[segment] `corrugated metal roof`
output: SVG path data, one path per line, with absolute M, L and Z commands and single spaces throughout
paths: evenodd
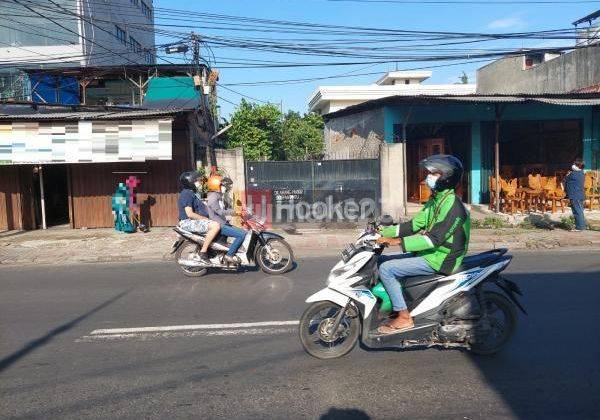
M 429 96 L 425 95 L 411 96 L 392 96 L 368 101 L 342 109 L 338 111 L 324 115 L 326 120 L 372 109 L 387 105 L 406 104 L 419 104 L 423 105 L 432 104 L 455 103 L 475 103 L 490 104 L 499 103 L 506 104 L 539 103 L 562 106 L 600 106 L 600 93 L 569 93 L 567 94 L 527 95 L 454 95 Z
M 46 120 L 105 120 L 138 119 L 167 116 L 171 116 L 184 111 L 180 109 L 158 109 L 156 110 L 135 110 L 113 111 L 97 111 L 91 112 L 87 111 L 81 112 L 74 111 L 70 112 L 51 112 L 23 114 L 8 114 L 0 115 L 0 120 L 25 120 L 29 121 Z

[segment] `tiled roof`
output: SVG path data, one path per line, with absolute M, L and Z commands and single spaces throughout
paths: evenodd
M 425 105 L 432 104 L 461 103 L 477 103 L 488 104 L 501 103 L 505 104 L 534 103 L 539 103 L 564 106 L 596 106 L 600 105 L 600 93 L 567 93 L 563 94 L 529 95 L 459 95 L 429 96 L 422 95 L 416 96 L 394 96 L 367 101 L 360 104 L 351 106 L 335 112 L 324 115 L 326 120 L 368 110 L 388 105 L 413 104 Z

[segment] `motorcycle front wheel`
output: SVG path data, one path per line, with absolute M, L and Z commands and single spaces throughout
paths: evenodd
M 342 357 L 351 351 L 357 343 L 360 331 L 360 321 L 357 313 L 353 311 L 347 311 L 342 318 L 339 326 L 335 332 L 330 331 L 335 319 L 342 307 L 332 302 L 326 301 L 312 303 L 305 311 L 300 319 L 299 328 L 299 332 L 300 340 L 305 351 L 315 358 L 324 359 L 330 359 Z
M 175 260 L 178 265 L 184 274 L 189 277 L 201 277 L 207 273 L 207 268 L 203 267 L 193 266 L 187 266 L 179 263 L 179 259 L 187 260 L 185 259 L 190 259 L 192 255 L 199 251 L 199 247 L 197 244 L 187 241 L 185 241 L 178 249 L 175 255 Z
M 255 259 L 262 271 L 268 274 L 282 274 L 292 269 L 294 262 L 294 255 L 291 247 L 285 240 L 279 239 L 271 239 L 266 242 L 265 246 L 260 246 L 256 251 Z

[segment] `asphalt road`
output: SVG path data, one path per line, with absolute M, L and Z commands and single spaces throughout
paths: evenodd
M 284 276 L 269 277 L 259 272 L 213 275 L 197 279 L 184 278 L 171 263 L 92 265 L 56 267 L 0 268 L 0 418 L 136 418 L 155 419 L 180 418 L 334 419 L 401 418 L 597 418 L 600 414 L 600 253 L 546 252 L 516 254 L 507 276 L 521 285 L 529 316 L 520 316 L 518 332 L 503 352 L 493 357 L 477 357 L 459 350 L 368 351 L 358 348 L 341 360 L 322 361 L 311 358 L 301 350 L 295 326 L 277 322 L 297 320 L 305 307 L 304 298 L 323 286 L 324 276 L 335 261 L 333 257 L 300 260 L 296 270 Z M 195 331 L 102 335 L 97 330 L 104 329 L 257 322 L 276 322 L 263 327 L 240 329 L 211 325 Z

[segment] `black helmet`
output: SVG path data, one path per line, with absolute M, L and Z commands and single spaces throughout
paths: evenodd
M 434 190 L 439 191 L 447 189 L 454 189 L 460 181 L 464 171 L 461 161 L 456 156 L 439 154 L 430 156 L 420 162 L 420 165 L 425 169 L 430 172 L 440 173 L 441 175 L 436 182 Z
M 202 176 L 200 172 L 196 171 L 188 171 L 184 172 L 180 175 L 179 180 L 183 188 L 189 189 L 196 190 L 195 181 L 199 179 Z

